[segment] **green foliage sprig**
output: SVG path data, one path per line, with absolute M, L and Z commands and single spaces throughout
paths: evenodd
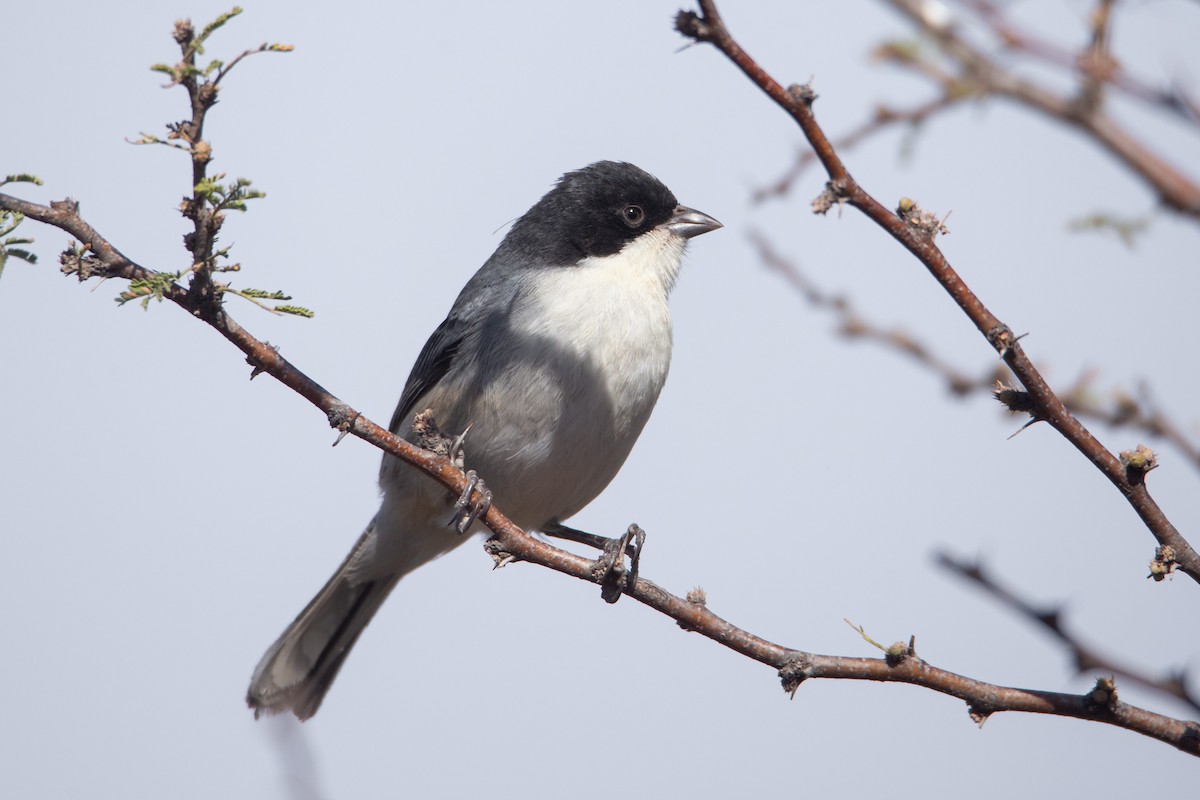
M 37 255 L 21 246 L 34 243 L 34 238 L 9 236 L 25 219 L 25 215 L 17 212 L 0 211 L 0 276 L 2 276 L 7 261 L 10 257 L 36 265 Z M 31 183 L 37 185 L 42 185 L 44 181 L 34 175 L 23 173 L 5 176 L 0 182 L 0 186 L 12 183 Z

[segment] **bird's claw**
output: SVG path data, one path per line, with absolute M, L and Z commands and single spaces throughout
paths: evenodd
M 447 456 L 453 465 L 461 469 L 465 469 L 465 438 L 473 424 L 468 424 L 467 428 L 453 440 L 449 447 Z M 471 473 L 467 473 L 469 478 Z
M 631 524 L 623 536 L 607 540 L 602 553 L 596 560 L 593 569 L 593 576 L 601 586 L 602 599 L 611 604 L 617 601 L 625 589 L 633 587 L 636 583 L 639 568 L 640 556 L 646 537 L 646 532 L 636 524 Z M 629 555 L 629 567 L 625 565 L 624 555 Z
M 474 470 L 467 470 L 465 474 L 467 481 L 463 493 L 456 502 L 450 524 L 460 535 L 465 533 L 477 519 L 486 515 L 492 503 L 492 493 Z M 472 495 L 477 492 L 479 496 L 478 502 L 472 502 Z

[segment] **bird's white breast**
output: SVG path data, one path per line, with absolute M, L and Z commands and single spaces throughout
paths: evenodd
M 683 251 L 683 241 L 662 230 L 639 238 L 613 256 L 587 258 L 577 265 L 553 270 L 541 275 L 531 296 L 529 309 L 521 323 L 525 330 L 571 348 L 581 361 L 590 364 L 602 380 L 605 397 L 618 412 L 649 412 L 666 378 L 672 347 L 672 324 L 667 298 L 679 270 Z M 575 400 L 585 402 L 588 398 L 580 397 Z
M 480 431 L 489 430 L 484 478 L 493 484 L 502 507 L 525 526 L 537 526 L 552 518 L 565 519 L 591 501 L 612 479 L 625 460 L 652 411 L 668 374 L 672 344 L 672 325 L 667 299 L 681 264 L 685 241 L 664 230 L 644 234 L 613 256 L 586 258 L 577 265 L 545 270 L 531 284 L 512 320 L 512 333 L 525 352 L 507 376 L 495 382 L 475 409 Z M 470 455 L 475 427 L 466 440 Z

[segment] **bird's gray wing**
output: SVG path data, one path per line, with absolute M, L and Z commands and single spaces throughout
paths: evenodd
M 498 339 L 497 331 L 507 327 L 507 319 L 526 282 L 519 277 L 526 268 L 514 264 L 506 247 L 507 239 L 487 262 L 464 286 L 446 318 L 433 333 L 422 349 L 410 374 L 388 429 L 403 435 L 397 428 L 413 411 L 420 398 L 436 386 L 459 363 L 465 344 L 475 349 L 474 359 L 486 358 L 487 344 L 481 345 L 479 340 Z
M 473 326 L 461 316 L 452 314 L 443 321 L 429 338 L 419 355 L 410 374 L 389 426 L 390 431 L 403 434 L 396 429 L 412 411 L 417 401 L 440 381 L 450 370 L 465 338 Z

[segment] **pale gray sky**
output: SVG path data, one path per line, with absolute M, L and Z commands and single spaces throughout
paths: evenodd
M 1071 692 L 1087 688 L 1052 641 L 931 564 L 935 547 L 986 557 L 1000 576 L 1035 600 L 1066 600 L 1067 623 L 1089 641 L 1148 670 L 1200 666 L 1195 583 L 1143 580 L 1154 542 L 1114 489 L 1054 432 L 1038 426 L 1008 441 L 1018 424 L 985 398 L 951 401 L 936 378 L 892 354 L 833 337 L 830 323 L 760 265 L 745 236 L 756 227 L 827 289 L 845 293 L 873 321 L 905 328 L 965 371 L 983 372 L 995 355 L 915 261 L 852 210 L 815 218 L 807 206 L 824 181 L 811 170 L 788 200 L 753 208 L 748 192 L 784 171 L 801 139 L 795 127 L 712 48 L 683 46 L 670 21 L 680 2 L 373 4 L 335 5 L 255 2 L 209 46 L 221 58 L 268 39 L 295 44 L 294 54 L 256 56 L 233 72 L 208 125 L 218 171 L 249 177 L 269 195 L 225 226 L 245 286 L 288 290 L 316 319 L 277 319 L 232 300 L 235 317 L 348 403 L 385 422 L 420 346 L 504 231 L 563 172 L 603 158 L 635 161 L 727 228 L 694 242 L 675 297 L 676 349 L 670 380 L 650 424 L 619 478 L 574 523 L 607 534 L 636 521 L 650 533 L 642 572 L 678 594 L 700 584 L 717 614 L 785 645 L 827 653 L 876 655 L 842 620 L 846 616 L 886 643 L 916 634 L 919 654 L 938 666 L 1001 684 Z M 251 383 L 240 353 L 173 307 L 117 308 L 118 282 L 79 286 L 56 271 L 65 236 L 28 222 L 41 265 L 9 264 L 0 282 L 1 419 L 0 592 L 8 642 L 0 672 L 0 796 L 18 798 L 293 797 L 297 780 L 320 797 L 723 797 L 759 794 L 944 798 L 1130 797 L 1156 782 L 1187 783 L 1197 764 L 1169 747 L 1115 728 L 1055 718 L 999 714 L 978 731 L 960 701 L 908 686 L 810 681 L 789 702 L 772 673 L 627 600 L 607 607 L 593 587 L 523 564 L 494 573 L 480 547 L 469 544 L 404 581 L 359 644 L 313 722 L 254 721 L 241 697 L 260 654 L 335 568 L 375 508 L 377 452 L 352 439 L 336 447 L 320 413 L 264 376 Z M 904 194 L 951 218 L 943 247 L 970 286 L 1015 330 L 1058 388 L 1095 368 L 1101 390 L 1149 380 L 1165 408 L 1197 435 L 1194 317 L 1200 282 L 1198 227 L 1160 213 L 1134 251 L 1107 236 L 1067 234 L 1068 221 L 1099 210 L 1134 216 L 1155 212 L 1151 193 L 1091 144 L 1026 112 L 998 103 L 960 109 L 927 127 L 906 160 L 898 131 L 845 154 L 856 177 L 889 206 Z M 129 256 L 159 270 L 185 266 L 177 204 L 189 185 L 182 155 L 123 142 L 183 115 L 185 97 L 147 67 L 176 57 L 169 34 L 176 15 L 207 22 L 227 5 L 193 2 L 21 3 L 5 8 L 0 174 L 34 171 L 47 186 L 15 191 L 37 200 L 76 196 L 86 217 Z M 814 80 L 819 117 L 831 133 L 848 130 L 882 102 L 901 105 L 931 96 L 926 85 L 869 62 L 871 47 L 908 29 L 877 1 L 723 4 L 732 32 L 783 82 Z M 1200 6 L 1165 0 L 1119 4 L 1115 47 L 1130 68 L 1154 80 L 1200 81 Z M 1153 440 L 1163 463 L 1149 483 L 1168 515 L 1197 541 L 1197 472 Z M 1118 111 L 1177 164 L 1197 165 L 1196 138 L 1156 113 L 1124 104 Z M 1009 3 L 1017 17 L 1073 46 L 1091 2 Z M 1187 709 L 1126 686 L 1121 697 L 1181 717 Z M 1144 436 L 1095 428 L 1111 449 L 1130 448 Z

